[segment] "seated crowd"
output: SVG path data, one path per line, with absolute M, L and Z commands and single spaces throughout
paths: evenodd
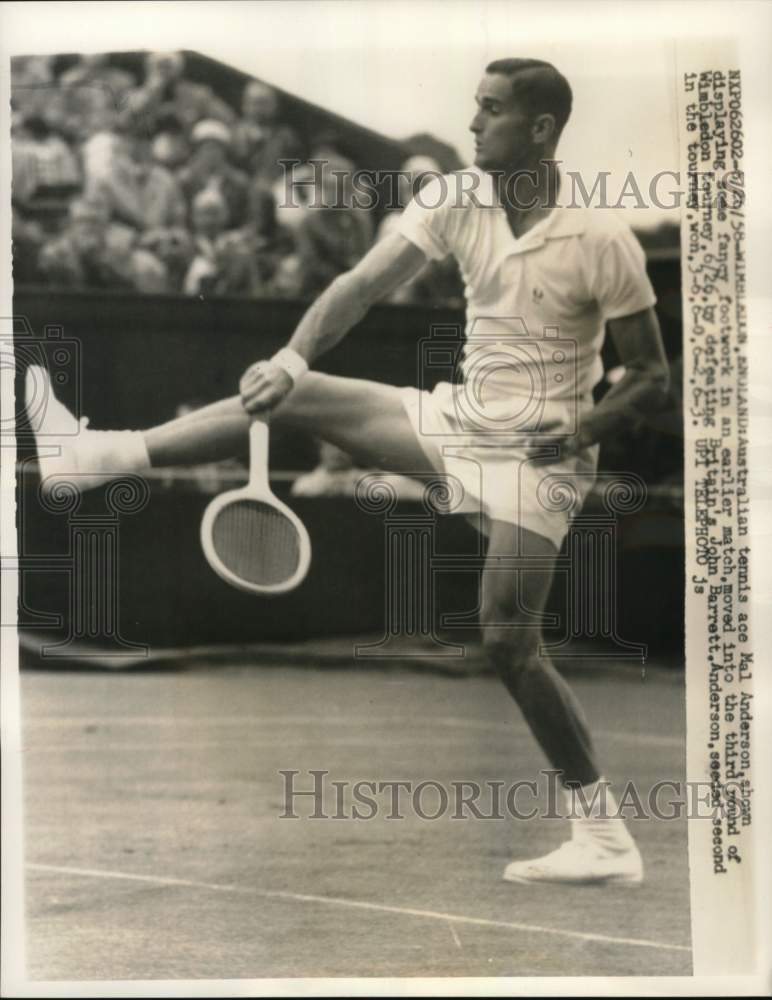
M 371 213 L 340 198 L 337 187 L 311 205 L 307 187 L 336 185 L 332 171 L 352 172 L 356 165 L 339 151 L 335 135 L 301 136 L 282 118 L 278 96 L 267 84 L 251 79 L 243 89 L 239 115 L 208 86 L 186 79 L 184 55 L 176 53 L 148 53 L 141 82 L 103 56 L 84 56 L 57 77 L 52 57 L 29 57 L 12 60 L 13 266 L 16 283 L 45 283 L 71 289 L 111 289 L 186 295 L 309 298 L 321 292 L 336 275 L 352 267 L 376 240 L 392 228 L 399 210 L 388 213 L 376 223 Z M 394 302 L 459 306 L 462 302 L 461 282 L 452 263 L 429 264 L 423 273 L 395 294 Z M 398 199 L 403 208 L 425 172 L 440 170 L 435 160 L 415 156 L 404 164 Z M 293 175 L 303 196 L 286 199 L 287 181 L 280 160 L 302 161 Z M 324 160 L 327 166 L 316 171 L 309 161 Z

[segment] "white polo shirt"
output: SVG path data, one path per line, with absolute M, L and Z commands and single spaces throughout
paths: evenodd
M 492 176 L 476 168 L 429 180 L 403 213 L 397 230 L 433 260 L 453 254 L 459 264 L 465 286 L 467 306 L 466 342 L 462 367 L 466 383 L 474 379 L 483 409 L 495 415 L 498 401 L 510 413 L 513 396 L 541 395 L 555 413 L 562 403 L 588 397 L 603 373 L 600 355 L 606 321 L 646 309 L 657 301 L 646 272 L 644 252 L 629 227 L 610 210 L 558 207 L 519 239 L 512 235 L 504 209 L 498 203 Z

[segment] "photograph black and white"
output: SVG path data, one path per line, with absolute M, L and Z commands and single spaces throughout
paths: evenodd
M 770 25 L 770 7 L 740 2 L 732 40 L 729 5 L 631 3 L 629 32 L 606 3 L 570 11 L 565 4 L 284 2 L 7 4 L 3 75 L 8 277 L 3 323 L 4 996 L 83 995 L 118 982 L 125 995 L 182 995 L 197 980 L 223 996 L 316 990 L 469 992 L 554 988 L 608 992 L 629 976 L 659 993 L 723 973 L 763 982 L 762 743 L 755 736 L 767 709 L 757 590 L 764 599 L 763 496 L 752 506 L 767 457 L 751 427 L 764 397 L 754 359 L 765 299 L 753 294 L 758 105 L 743 36 Z M 706 12 L 702 31 L 684 36 L 674 18 L 686 6 Z

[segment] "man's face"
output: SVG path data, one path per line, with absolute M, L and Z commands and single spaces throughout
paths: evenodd
M 528 163 L 535 147 L 530 119 L 525 115 L 512 93 L 511 80 L 502 74 L 486 74 L 480 82 L 476 95 L 477 111 L 469 126 L 475 137 L 475 165 L 486 171 L 515 169 Z
M 228 218 L 226 205 L 218 201 L 207 201 L 193 205 L 193 229 L 198 234 L 213 240 L 226 229 Z
M 277 102 L 275 93 L 268 87 L 258 83 L 252 83 L 244 92 L 242 104 L 243 116 L 250 121 L 259 124 L 268 124 L 275 118 L 277 109 Z
M 102 247 L 105 236 L 107 223 L 103 215 L 95 210 L 83 208 L 74 214 L 70 226 L 70 235 L 74 245 L 80 253 L 87 254 L 96 252 Z
M 274 286 L 278 293 L 290 297 L 296 297 L 302 293 L 303 281 L 302 265 L 298 256 L 293 254 L 282 259 L 278 266 L 273 280 Z
M 177 79 L 181 76 L 182 68 L 180 61 L 172 54 L 157 54 L 149 60 L 147 68 L 148 75 L 154 75 L 163 82 L 167 83 Z
M 109 105 L 107 97 L 105 106 L 95 108 L 82 123 L 77 124 L 77 128 L 81 138 L 85 139 L 100 132 L 114 132 L 118 121 L 118 114 L 114 107 Z M 101 95 L 110 93 L 105 89 L 93 88 L 92 93 Z
M 217 139 L 205 139 L 199 143 L 195 151 L 195 156 L 197 165 L 205 169 L 213 170 L 224 166 L 227 160 L 227 153 L 225 148 Z

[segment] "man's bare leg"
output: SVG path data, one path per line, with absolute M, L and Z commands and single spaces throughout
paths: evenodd
M 600 775 L 586 721 L 576 696 L 547 657 L 539 654 L 542 634 L 532 615 L 543 613 L 551 585 L 557 551 L 548 539 L 512 524 L 493 520 L 491 524 L 490 538 L 482 584 L 481 619 L 483 642 L 488 659 L 519 707 L 552 767 L 561 771 L 565 785 L 586 785 L 597 781 Z M 520 571 L 497 568 L 497 556 L 507 557 L 516 552 L 539 561 L 540 568 Z
M 56 398 L 50 384 L 46 406 L 38 409 L 33 422 L 39 446 L 41 472 L 50 490 L 58 480 L 71 481 L 81 489 L 88 489 L 116 476 L 145 471 L 149 467 L 203 464 L 243 454 L 247 445 L 250 419 L 236 395 L 145 431 L 97 431 L 89 429 L 73 436 L 71 430 L 57 432 L 60 427 L 71 428 L 74 419 Z M 406 474 L 430 474 L 442 466 L 438 453 L 433 452 L 434 465 L 426 453 L 435 447 L 428 441 L 425 449 L 416 438 L 398 388 L 374 382 L 309 372 L 292 392 L 271 414 L 271 423 L 320 436 L 350 453 L 358 464 Z M 28 397 L 33 399 L 35 387 L 48 376 L 39 369 L 29 379 Z M 59 450 L 57 457 L 45 457 L 54 444 Z
M 564 786 L 581 789 L 590 802 L 601 778 L 586 720 L 574 693 L 546 656 L 540 654 L 542 635 L 532 616 L 543 613 L 553 576 L 553 563 L 557 553 L 552 542 L 538 534 L 502 521 L 492 521 L 489 546 L 482 581 L 481 622 L 484 647 L 488 658 L 519 707 L 552 767 L 562 772 Z M 610 792 L 604 788 L 606 810 L 597 801 L 588 814 L 572 820 L 572 839 L 552 854 L 532 861 L 515 861 L 507 867 L 504 876 L 508 881 L 523 882 L 592 883 L 615 882 L 634 884 L 642 880 L 641 858 L 621 819 L 611 818 L 615 805 Z M 501 568 L 499 558 L 516 554 L 539 559 L 540 569 Z
M 271 424 L 309 433 L 328 441 L 347 451 L 361 465 L 410 474 L 430 473 L 434 470 L 425 450 L 417 440 L 409 419 L 402 404 L 400 390 L 395 387 L 365 380 L 309 372 L 287 398 L 270 416 Z M 235 396 L 210 405 L 143 433 L 151 464 L 155 467 L 204 463 L 232 456 L 243 450 L 246 444 L 250 418 L 241 405 L 240 397 Z

